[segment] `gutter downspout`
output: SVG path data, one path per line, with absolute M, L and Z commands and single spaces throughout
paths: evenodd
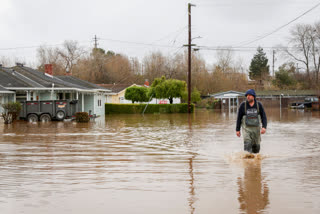
M 84 93 L 81 93 L 82 97 L 82 102 L 81 111 L 84 112 Z
M 51 100 L 53 100 L 54 87 L 54 83 L 52 83 L 51 97 Z

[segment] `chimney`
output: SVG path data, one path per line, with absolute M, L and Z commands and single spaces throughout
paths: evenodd
M 68 76 L 72 76 L 72 74 L 68 67 L 67 66 L 65 75 Z
M 144 86 L 149 87 L 149 84 L 148 79 L 146 79 L 144 85 Z
M 21 67 L 25 66 L 23 65 L 25 64 L 21 63 L 16 62 L 16 66 Z
M 52 66 L 53 68 L 52 64 L 45 64 L 45 74 L 52 76 L 53 76 L 53 71 Z

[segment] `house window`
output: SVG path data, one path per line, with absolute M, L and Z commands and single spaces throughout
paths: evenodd
M 100 95 L 98 95 L 97 98 L 98 107 L 102 107 L 102 96 Z
M 60 100 L 64 99 L 63 98 L 63 93 L 58 93 L 57 95 L 57 99 Z
M 27 99 L 26 93 L 20 93 L 22 94 L 17 93 L 16 96 L 16 100 L 19 101 L 26 101 Z

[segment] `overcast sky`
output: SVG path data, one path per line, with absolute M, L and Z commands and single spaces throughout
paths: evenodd
M 197 6 L 192 8 L 192 37 L 203 37 L 192 42 L 198 45 L 214 47 L 221 46 L 236 46 L 245 41 L 251 41 L 262 35 L 268 33 L 289 22 L 317 4 L 320 0 L 195 0 L 191 1 L 181 0 L 83 0 L 0 0 L 0 56 L 13 58 L 17 61 L 24 61 L 29 65 L 35 65 L 37 45 L 58 45 L 67 40 L 76 40 L 85 48 L 92 48 L 94 34 L 99 38 L 99 47 L 141 59 L 153 51 L 161 51 L 165 54 L 173 55 L 184 50 L 181 46 L 187 43 L 187 5 L 190 1 Z M 270 47 L 280 44 L 286 45 L 291 27 L 298 23 L 313 23 L 320 20 L 320 6 L 319 6 L 293 23 L 277 32 L 259 41 L 244 46 L 247 47 Z M 235 56 L 242 58 L 247 66 L 256 51 L 235 51 Z M 216 51 L 201 50 L 200 53 L 209 65 L 215 62 Z M 271 62 L 271 49 L 265 49 L 270 60 Z

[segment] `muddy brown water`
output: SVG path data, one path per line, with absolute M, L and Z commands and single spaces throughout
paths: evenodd
M 198 110 L 190 117 L 186 114 L 129 115 L 109 115 L 88 124 L 78 124 L 74 122 L 62 122 L 40 123 L 17 122 L 11 125 L 0 124 L 0 212 L 5 214 L 17 213 L 48 214 L 59 213 L 95 214 L 110 213 L 170 213 L 174 214 L 185 213 L 320 213 L 320 112 L 282 109 L 281 116 L 279 109 L 267 109 L 268 123 L 267 134 L 263 135 L 260 155 L 253 159 L 244 159 L 242 139 L 235 136 L 235 113 Z

